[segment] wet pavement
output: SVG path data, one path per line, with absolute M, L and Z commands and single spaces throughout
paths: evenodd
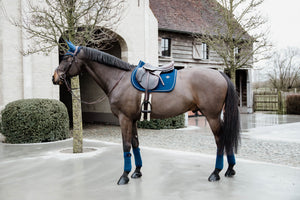
M 295 167 L 300 167 L 300 115 L 281 115 L 256 113 L 254 114 L 241 114 L 241 126 L 242 130 L 241 137 L 241 145 L 237 157 L 251 160 L 290 166 Z M 216 151 L 216 147 L 213 135 L 205 118 L 206 117 L 198 117 L 196 118 L 189 118 L 189 127 L 181 129 L 148 130 L 144 129 L 139 129 L 138 131 L 140 143 L 141 146 L 183 151 L 215 155 Z M 106 141 L 121 144 L 122 142 L 120 128 L 116 126 L 92 125 L 86 125 L 84 131 L 84 137 L 88 139 L 96 139 L 102 141 Z
M 251 115 L 242 115 L 242 145 L 237 155 L 236 176 L 232 178 L 224 178 L 224 169 L 221 173 L 221 181 L 211 184 L 207 179 L 214 167 L 216 149 L 211 131 L 203 117 L 189 119 L 189 127 L 177 130 L 149 130 L 139 129 L 139 136 L 143 158 L 142 179 L 131 179 L 128 185 L 118 187 L 116 183 L 121 174 L 123 165 L 120 128 L 115 126 L 93 125 L 86 126 L 84 130 L 84 145 L 89 151 L 82 154 L 74 154 L 66 153 L 72 146 L 72 139 L 53 143 L 16 145 L 0 143 L 0 200 L 28 199 L 33 200 L 37 199 L 50 200 L 70 199 L 74 200 L 91 199 L 185 199 L 189 200 L 196 199 L 284 199 L 300 199 L 300 116 L 287 115 L 289 116 L 267 115 L 258 113 Z

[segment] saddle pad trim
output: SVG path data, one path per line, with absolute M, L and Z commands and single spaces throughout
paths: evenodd
M 176 84 L 177 75 L 177 71 L 175 68 L 172 72 L 164 73 L 160 74 L 164 81 L 165 85 L 165 87 L 160 81 L 158 85 L 155 89 L 151 90 L 148 90 L 148 92 L 171 92 L 174 88 Z M 145 89 L 141 87 L 139 83 L 137 81 L 135 77 L 137 69 L 141 67 L 145 64 L 143 61 L 140 61 L 138 65 L 133 71 L 131 75 L 131 82 L 132 84 L 136 89 L 140 91 L 145 92 Z M 170 83 L 171 84 L 166 84 L 168 81 L 167 82 L 165 78 L 168 76 L 172 78 L 173 79 L 169 81 Z

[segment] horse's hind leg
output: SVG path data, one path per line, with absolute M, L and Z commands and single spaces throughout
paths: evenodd
M 220 180 L 219 172 L 223 169 L 224 162 L 223 160 L 225 148 L 224 150 L 224 144 L 223 147 L 220 140 L 221 134 L 224 134 L 221 129 L 221 121 L 220 117 L 217 118 L 213 119 L 209 118 L 208 121 L 210 125 L 212 131 L 214 135 L 217 147 L 217 153 L 216 157 L 215 168 L 211 175 L 209 176 L 208 180 L 212 182 L 212 181 L 216 181 Z M 235 157 L 232 149 L 226 151 L 227 156 L 228 168 L 224 175 L 227 177 L 231 177 L 235 175 L 235 171 L 233 168 L 235 164 Z
M 207 118 L 208 121 L 211 129 L 214 135 L 217 147 L 217 153 L 216 157 L 215 168 L 211 175 L 209 176 L 208 180 L 212 182 L 212 181 L 216 181 L 220 180 L 219 172 L 223 169 L 223 163 L 224 147 L 221 147 L 220 141 L 221 127 L 221 121 L 220 117 L 215 117 L 217 118 Z
M 230 149 L 230 151 L 225 153 L 227 153 L 227 156 L 228 168 L 226 172 L 225 171 L 225 176 L 228 177 L 233 177 L 236 173 L 234 169 L 233 168 L 236 163 L 234 154 L 233 149 Z
M 133 151 L 135 162 L 136 168 L 134 172 L 131 177 L 134 178 L 140 178 L 142 175 L 141 170 L 140 172 L 142 165 L 142 161 L 140 152 L 138 136 L 137 129 L 137 124 L 135 121 L 132 126 L 132 136 L 133 134 L 132 141 L 132 145 Z

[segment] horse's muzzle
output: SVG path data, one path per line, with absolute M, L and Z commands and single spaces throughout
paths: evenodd
M 62 79 L 59 75 L 57 71 L 57 69 L 54 73 L 54 75 L 52 77 L 52 81 L 54 85 L 59 85 L 63 84 L 63 80 Z
M 54 75 L 52 77 L 52 81 L 54 85 L 58 85 L 59 84 L 57 80 L 56 82 Z

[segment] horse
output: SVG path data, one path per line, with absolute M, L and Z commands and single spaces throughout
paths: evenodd
M 236 154 L 240 141 L 240 119 L 238 107 L 238 97 L 234 86 L 227 75 L 222 72 L 211 69 L 186 68 L 178 70 L 175 87 L 171 92 L 165 93 L 152 93 L 152 108 L 150 117 L 160 119 L 172 117 L 190 111 L 200 111 L 206 118 L 213 133 L 217 148 L 215 166 L 213 171 L 208 178 L 210 182 L 220 180 L 220 173 L 223 168 L 223 158 L 225 153 L 227 157 L 228 167 L 224 177 L 233 177 L 236 173 L 233 168 L 236 163 L 234 152 Z M 119 185 L 123 185 L 129 182 L 129 175 L 132 169 L 131 158 L 131 147 L 134 156 L 135 164 L 135 171 L 132 173 L 131 178 L 139 178 L 143 175 L 141 171 L 142 163 L 141 152 L 139 146 L 137 123 L 141 116 L 141 100 L 142 92 L 134 88 L 131 83 L 131 74 L 136 66 L 132 65 L 104 52 L 88 47 L 74 45 L 68 41 L 69 49 L 58 66 L 55 70 L 52 78 L 53 84 L 57 85 L 65 82 L 67 77 L 72 77 L 78 75 L 84 71 L 88 73 L 103 90 L 108 97 L 112 113 L 118 118 L 121 128 L 123 148 L 124 168 L 123 172 L 117 183 Z

